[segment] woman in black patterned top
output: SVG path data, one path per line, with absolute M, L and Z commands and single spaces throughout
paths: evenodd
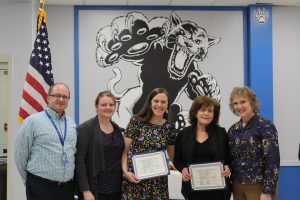
M 230 153 L 232 161 L 233 194 L 234 200 L 272 200 L 276 199 L 275 189 L 277 185 L 280 161 L 279 149 L 277 131 L 273 123 L 259 116 L 259 102 L 254 92 L 249 87 L 237 87 L 233 89 L 230 98 L 230 107 L 234 114 L 235 114 L 241 118 L 238 122 L 231 126 L 228 132 Z
M 78 182 L 79 190 L 82 194 L 84 200 L 116 200 L 121 199 L 121 191 L 122 179 L 121 160 L 122 154 L 125 146 L 123 137 L 121 133 L 121 130 L 118 125 L 111 121 L 111 118 L 115 111 L 116 107 L 116 99 L 110 92 L 104 91 L 105 92 L 100 92 L 95 101 L 95 104 L 97 115 L 83 123 L 78 128 L 77 150 L 76 157 L 76 177 Z

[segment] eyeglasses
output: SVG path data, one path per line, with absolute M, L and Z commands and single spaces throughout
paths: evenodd
M 67 100 L 71 98 L 69 97 L 64 95 L 56 94 L 51 94 L 53 95 L 48 95 L 57 99 L 63 98 L 61 99 Z

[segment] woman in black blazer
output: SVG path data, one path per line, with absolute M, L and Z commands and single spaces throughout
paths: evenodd
M 174 166 L 182 173 L 182 193 L 185 198 L 189 200 L 229 200 L 231 195 L 230 185 L 228 181 L 226 189 L 220 190 L 192 191 L 190 182 L 191 178 L 188 168 L 191 164 L 207 163 L 219 161 L 223 162 L 224 168 L 221 176 L 229 177 L 230 173 L 230 169 L 228 165 L 229 162 L 228 157 L 228 143 L 227 134 L 224 128 L 218 126 L 218 123 L 220 111 L 220 106 L 219 102 L 212 98 L 205 96 L 198 96 L 193 102 L 189 112 L 189 117 L 191 125 L 179 132 L 175 142 Z
M 115 111 L 116 107 L 116 99 L 109 91 L 103 91 L 105 92 L 100 92 L 95 101 L 95 104 L 97 115 L 83 123 L 78 128 L 77 149 L 75 165 L 76 163 L 75 169 L 79 192 L 81 193 L 84 200 L 116 200 L 121 199 L 121 191 L 122 179 L 121 160 L 122 154 L 125 146 L 123 137 L 119 126 L 110 120 Z

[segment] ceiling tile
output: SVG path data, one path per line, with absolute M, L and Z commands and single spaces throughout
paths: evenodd
M 48 0 L 44 3 L 47 5 L 47 4 L 51 5 L 49 4 L 56 5 L 84 5 L 82 0 Z
M 263 3 L 277 5 L 300 6 L 300 0 L 47 0 L 45 4 L 62 5 L 128 5 L 144 5 L 155 6 L 153 5 L 162 6 L 217 6 L 245 6 L 252 5 L 258 3 Z M 33 0 L 1 0 L 1 2 L 18 2 L 31 1 Z
M 258 1 L 256 0 L 215 0 L 214 4 L 212 5 L 215 6 L 246 6 L 254 4 Z
M 202 1 L 198 0 L 173 0 L 171 4 L 173 6 L 211 6 L 215 0 L 200 0 Z
M 128 0 L 128 5 L 148 5 L 152 6 L 157 5 L 163 6 L 164 5 L 168 6 L 169 5 L 171 0 Z
M 127 0 L 83 0 L 85 6 L 86 5 L 127 5 Z
M 267 3 L 275 5 L 291 5 L 289 6 L 295 5 L 300 2 L 298 1 L 300 0 L 259 0 L 256 2 L 261 3 Z

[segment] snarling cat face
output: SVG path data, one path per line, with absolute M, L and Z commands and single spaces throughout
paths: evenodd
M 185 76 L 188 69 L 192 62 L 197 62 L 201 61 L 206 57 L 209 47 L 219 42 L 221 39 L 213 37 L 207 35 L 205 29 L 198 27 L 195 23 L 188 21 L 183 21 L 173 12 L 171 16 L 172 27 L 168 35 L 167 40 L 167 47 L 173 50 L 169 60 L 168 67 L 168 71 L 171 78 L 177 80 L 181 79 Z

